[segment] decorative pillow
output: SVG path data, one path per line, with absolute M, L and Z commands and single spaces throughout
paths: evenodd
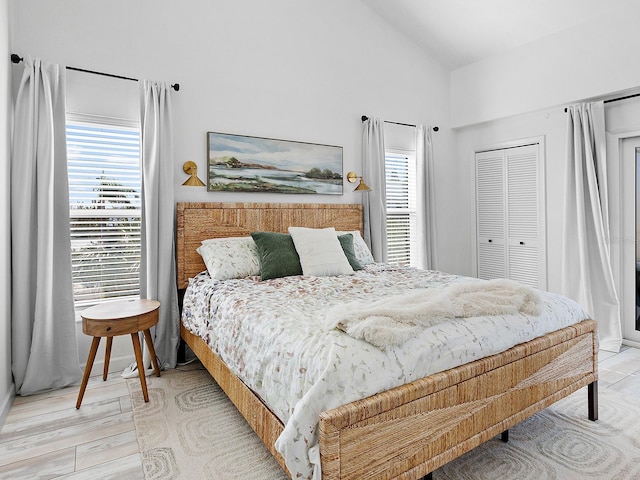
M 258 255 L 260 266 L 260 273 L 262 280 L 303 274 L 299 257 L 292 239 L 290 235 L 276 232 L 252 232 L 251 235 L 257 248 Z
M 357 259 L 355 253 L 354 248 L 353 235 L 349 233 L 348 234 L 338 235 L 338 239 L 343 250 L 350 264 L 354 271 L 360 270 L 363 268 Z
M 235 278 L 240 278 L 255 275 L 260 275 L 260 267 L 257 248 L 255 243 L 251 237 L 238 237 L 220 238 L 204 240 L 201 245 L 196 251 L 201 255 L 212 279 L 223 280 Z
M 353 242 L 354 250 L 356 258 L 362 267 L 363 267 L 369 264 L 374 263 L 374 259 L 369 248 L 362 237 L 359 230 L 353 231 L 337 231 L 337 234 L 340 235 L 349 233 L 353 235 Z
M 302 267 L 303 274 L 313 276 L 329 276 L 345 274 L 353 274 L 354 272 L 339 242 L 334 228 L 327 228 L 319 229 L 300 227 L 289 227 L 288 229 L 300 259 L 300 263 Z

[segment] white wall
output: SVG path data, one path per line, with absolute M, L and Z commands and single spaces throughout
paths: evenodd
M 640 62 L 636 61 L 633 54 L 640 42 L 640 30 L 637 25 L 637 20 L 640 16 L 640 2 L 629 1 L 624 11 L 619 11 L 508 52 L 453 71 L 451 75 L 452 125 L 456 127 L 488 121 L 574 102 L 615 92 L 637 89 L 640 84 Z
M 179 82 L 182 88 L 174 97 L 176 136 L 176 185 L 186 178 L 181 167 L 185 160 L 197 161 L 200 173 L 205 170 L 205 131 L 216 131 L 331 144 L 343 145 L 345 170 L 357 168 L 360 161 L 361 114 L 376 115 L 410 123 L 448 124 L 448 75 L 441 66 L 423 55 L 417 47 L 391 29 L 359 2 L 282 0 L 266 2 L 257 0 L 231 1 L 190 0 L 177 4 L 169 0 L 129 2 L 123 0 L 104 2 L 26 0 L 19 2 L 19 23 L 16 49 L 54 62 L 137 77 Z M 177 190 L 178 200 L 246 200 L 246 195 L 212 194 L 186 187 Z M 271 196 L 256 199 L 262 201 L 317 201 L 316 197 Z M 342 197 L 324 197 L 327 202 L 359 202 L 358 195 L 349 193 Z
M 566 173 L 564 168 L 566 117 L 564 106 L 571 103 L 601 98 L 608 98 L 640 91 L 640 65 L 631 54 L 640 41 L 636 20 L 640 17 L 640 2 L 628 2 L 627 10 L 569 30 L 452 72 L 451 76 L 452 124 L 456 127 L 457 161 L 466 166 L 463 181 L 469 185 L 464 201 L 470 210 L 473 203 L 473 152 L 480 147 L 531 137 L 544 136 L 546 144 L 547 252 L 548 290 L 560 292 L 560 275 L 564 186 Z M 622 132 L 640 131 L 640 101 L 636 99 L 607 104 L 605 108 L 608 142 Z M 619 229 L 620 209 L 624 202 L 620 198 L 618 158 L 610 158 L 610 179 L 613 183 L 610 193 L 611 220 L 616 228 L 612 230 L 612 257 L 616 269 L 620 262 L 621 248 L 626 242 Z M 473 253 L 474 224 L 468 224 L 469 248 Z M 616 279 L 620 285 L 620 275 L 617 270 Z
M 11 314 L 10 275 L 11 270 L 10 253 L 10 208 L 9 203 L 10 169 L 9 165 L 10 139 L 10 120 L 11 64 L 8 59 L 11 53 L 11 43 L 9 25 L 10 12 L 9 0 L 0 0 L 0 58 L 4 59 L 0 63 L 0 181 L 2 185 L 0 189 L 0 323 L 0 429 L 12 402 L 14 391 L 11 369 Z
M 566 133 L 566 114 L 563 107 L 555 107 L 461 128 L 457 132 L 459 160 L 467 165 L 466 180 L 469 184 L 467 201 L 470 209 L 473 203 L 473 164 L 474 152 L 485 147 L 524 138 L 542 136 L 545 140 L 547 208 L 547 256 L 548 290 L 562 293 L 560 282 L 562 255 L 561 249 L 566 173 L 565 165 Z M 635 330 L 635 243 L 634 213 L 635 191 L 633 186 L 635 157 L 620 158 L 618 145 L 621 139 L 631 136 L 640 137 L 640 97 L 606 104 L 605 117 L 607 134 L 608 169 L 611 251 L 614 276 L 622 307 L 623 335 L 626 343 L 639 340 L 638 334 Z M 471 222 L 468 226 L 469 248 L 474 253 L 475 226 Z M 626 196 L 622 195 L 621 183 L 627 178 L 631 183 Z M 630 209 L 625 220 L 622 216 L 626 208 Z
M 465 215 L 456 197 L 457 166 L 453 158 L 453 136 L 449 124 L 449 72 L 358 1 L 328 0 L 188 0 L 180 2 L 161 0 L 90 2 L 79 0 L 21 0 L 17 3 L 16 52 L 56 63 L 134 77 L 180 83 L 180 91 L 173 94 L 175 142 L 175 180 L 177 201 L 230 201 L 360 203 L 362 197 L 346 182 L 343 196 L 207 193 L 205 187 L 184 187 L 183 162 L 190 160 L 197 162 L 199 175 L 205 181 L 205 136 L 207 131 L 241 134 L 343 146 L 345 173 L 351 170 L 361 173 L 361 115 L 375 115 L 394 121 L 440 126 L 435 138 L 437 198 L 443 212 L 439 217 L 440 268 L 455 272 L 466 272 L 469 258 L 455 252 L 461 240 L 459 218 Z M 69 110 L 127 110 L 130 106 L 114 105 L 128 82 L 69 72 Z M 77 92 L 86 86 L 103 90 L 101 95 L 83 97 Z M 88 347 L 81 345 L 81 362 Z M 137 114 L 137 103 L 128 114 Z
M 547 263 L 548 290 L 559 292 L 559 268 L 561 257 L 560 247 L 562 243 L 562 213 L 565 172 L 564 163 L 565 139 L 565 114 L 563 108 L 555 108 L 524 114 L 518 116 L 470 126 L 457 131 L 458 160 L 463 166 L 460 181 L 464 195 L 461 199 L 470 213 L 466 226 L 467 250 L 475 259 L 475 218 L 473 210 L 475 190 L 474 177 L 474 155 L 476 151 L 517 140 L 544 137 L 545 148 L 546 176 L 545 182 L 547 195 L 546 199 Z
M 465 127 L 457 130 L 457 145 L 459 162 L 464 164 L 462 182 L 468 185 L 464 202 L 469 205 L 469 211 L 473 202 L 474 187 L 473 168 L 474 152 L 487 147 L 526 138 L 543 137 L 545 141 L 547 210 L 547 257 L 548 287 L 550 291 L 560 292 L 560 274 L 564 197 L 566 174 L 565 168 L 566 130 L 566 114 L 563 107 L 554 107 L 512 117 Z M 640 131 L 640 99 L 605 104 L 606 131 L 612 135 Z M 619 179 L 618 160 L 610 157 L 610 180 L 613 186 L 610 192 L 612 219 L 617 222 L 621 200 L 618 187 Z M 467 247 L 472 253 L 475 249 L 474 238 L 475 225 L 471 216 L 467 233 L 469 239 Z M 617 255 L 616 250 L 622 240 L 619 232 L 611 231 L 613 253 Z

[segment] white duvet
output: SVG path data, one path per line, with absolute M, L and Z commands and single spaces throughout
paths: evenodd
M 321 412 L 477 359 L 503 351 L 518 344 L 588 318 L 587 314 L 574 302 L 562 296 L 541 292 L 542 314 L 535 316 L 522 314 L 454 319 L 426 328 L 400 345 L 384 351 L 362 340 L 357 340 L 338 330 L 327 330 L 322 327 L 328 309 L 354 301 L 371 303 L 385 295 L 396 295 L 424 288 L 441 288 L 452 283 L 478 280 L 435 272 L 378 264 L 369 266 L 355 274 L 335 277 L 311 277 L 299 276 L 263 281 L 257 277 L 220 281 L 211 280 L 205 272 L 191 280 L 184 301 L 182 320 L 186 328 L 202 337 L 212 349 L 271 409 L 284 423 L 285 429 L 275 444 L 294 478 L 321 479 L 317 438 L 317 420 Z

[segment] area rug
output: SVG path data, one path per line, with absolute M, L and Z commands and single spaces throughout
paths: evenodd
M 284 480 L 288 478 L 253 431 L 202 366 L 196 365 L 163 372 L 161 377 L 148 377 L 149 403 L 144 403 L 138 379 L 128 380 L 138 441 L 146 480 L 173 479 L 206 480 Z M 632 480 L 640 478 L 640 409 L 633 400 L 609 389 L 601 389 L 599 400 L 599 420 L 593 423 L 587 419 L 587 394 L 584 388 L 511 429 L 508 443 L 504 443 L 497 437 L 435 471 L 433 475 L 434 480 L 568 480 L 599 479 Z
M 147 376 L 149 402 L 145 404 L 138 378 L 127 380 L 131 398 L 136 434 L 142 458 L 145 480 L 176 480 L 180 479 L 197 480 L 284 480 L 288 478 L 279 465 L 210 375 L 200 364 L 161 372 L 161 377 Z

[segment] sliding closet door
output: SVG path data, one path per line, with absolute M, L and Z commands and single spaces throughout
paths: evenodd
M 476 196 L 478 277 L 483 279 L 502 278 L 509 278 L 534 287 L 546 288 L 546 263 L 544 243 L 544 205 L 539 148 L 537 144 L 476 153 Z

